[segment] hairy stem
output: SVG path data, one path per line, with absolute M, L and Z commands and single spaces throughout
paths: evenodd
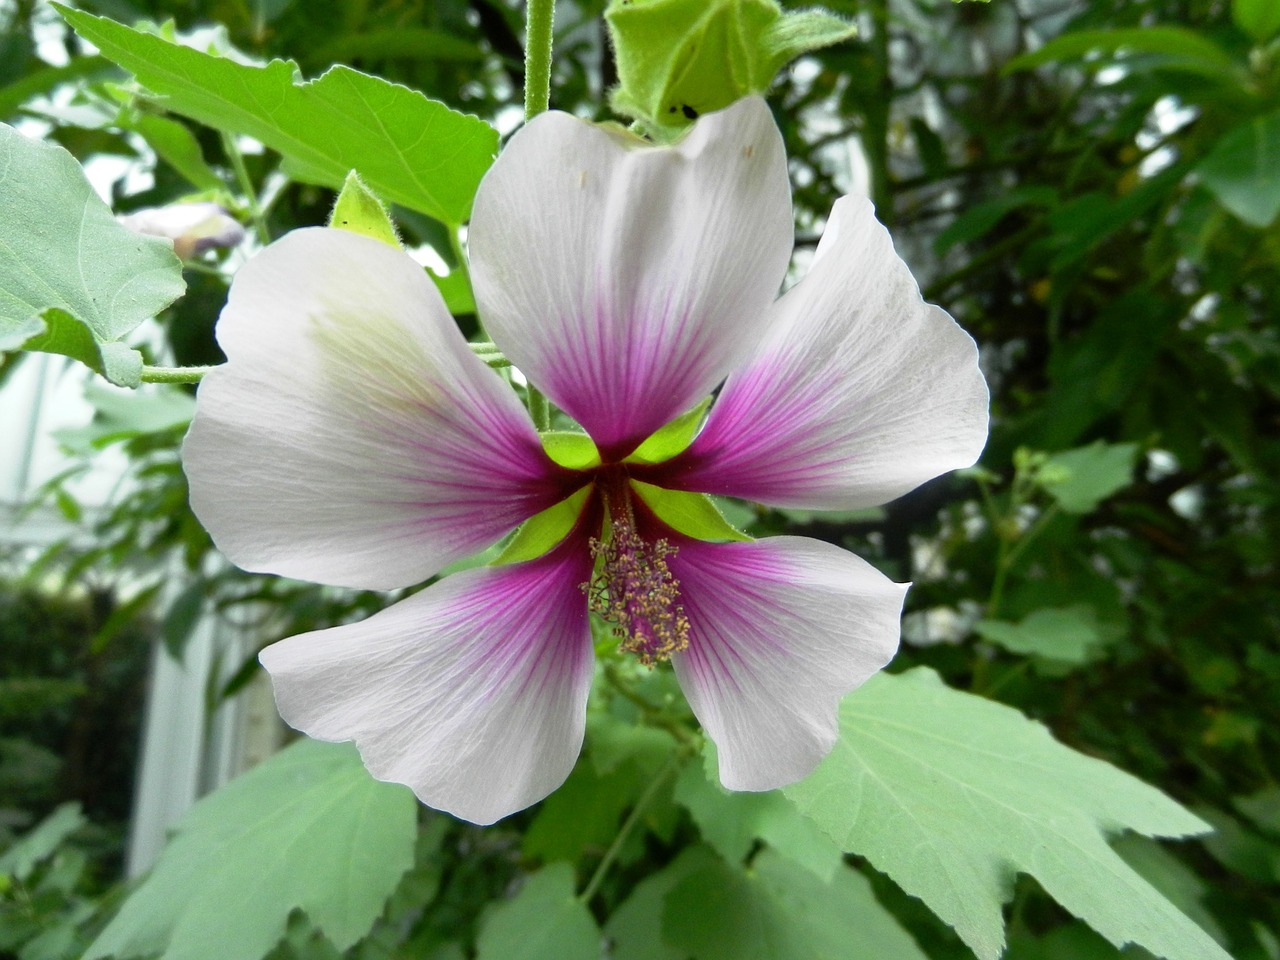
M 151 383 L 197 383 L 210 371 L 215 368 L 211 366 L 169 367 L 144 365 L 142 369 L 140 378 L 142 382 Z
M 554 0 L 527 0 L 525 51 L 525 117 L 526 121 L 547 110 L 549 103 L 550 81 L 553 42 Z

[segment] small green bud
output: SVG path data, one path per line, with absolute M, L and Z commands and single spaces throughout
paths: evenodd
M 381 201 L 360 179 L 353 169 L 348 175 L 331 213 L 328 226 L 367 236 L 397 247 L 402 247 L 390 217 Z
M 685 127 L 702 114 L 724 108 L 745 95 L 765 92 L 782 66 L 803 53 L 849 39 L 857 32 L 853 25 L 820 9 L 785 14 L 774 0 L 612 0 L 605 14 L 614 46 L 620 82 L 610 98 L 614 110 L 639 121 L 653 132 L 674 132 Z

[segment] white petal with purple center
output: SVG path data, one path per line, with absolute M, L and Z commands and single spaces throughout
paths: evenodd
M 581 749 L 594 658 L 582 584 L 590 576 L 591 558 L 585 543 L 573 542 L 538 560 L 512 566 L 480 568 L 455 574 L 361 622 L 293 637 L 264 649 L 259 658 L 272 676 L 277 705 L 286 722 L 319 740 L 354 740 L 368 769 L 377 778 L 409 785 L 425 804 L 479 824 L 488 824 L 542 799 L 566 779 Z
M 855 555 L 828 543 L 801 537 L 777 537 L 762 541 L 716 544 L 681 539 L 679 553 L 669 560 L 690 625 L 690 647 L 672 658 L 676 673 L 690 706 L 717 747 L 721 782 L 729 789 L 762 791 L 779 787 L 806 777 L 831 749 L 837 736 L 839 700 L 888 663 L 897 649 L 901 608 L 908 585 L 896 584 Z
M 193 508 L 222 551 L 243 568 L 350 587 L 389 588 L 411 585 L 490 544 L 517 524 L 565 496 L 563 472 L 546 458 L 531 422 L 512 391 L 470 351 L 429 278 L 406 254 L 386 244 L 340 230 L 308 229 L 291 233 L 256 256 L 238 272 L 216 331 L 229 363 L 210 371 L 199 388 L 196 415 L 182 452 Z
M 944 472 L 974 463 L 987 437 L 988 391 L 978 367 L 976 344 L 943 309 L 923 302 L 916 284 L 866 198 L 845 197 L 836 203 L 809 274 L 774 306 L 769 334 L 750 361 L 728 380 L 690 451 L 672 466 L 670 481 L 687 489 L 735 496 L 779 506 L 815 509 L 849 509 L 881 504 Z
M 672 147 L 654 147 L 624 133 L 596 126 L 562 113 L 541 114 L 514 136 L 480 185 L 469 233 L 473 283 L 483 322 L 496 343 L 536 386 L 585 427 L 606 454 L 622 453 L 709 393 L 763 334 L 766 310 L 778 292 L 792 248 L 792 212 L 783 143 L 767 107 L 760 98 L 750 98 L 700 119 L 684 140 Z

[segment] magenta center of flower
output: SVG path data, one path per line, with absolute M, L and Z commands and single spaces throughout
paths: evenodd
M 666 539 L 647 540 L 638 533 L 629 489 L 624 475 L 618 483 L 602 478 L 601 488 L 609 508 L 609 523 L 604 539 L 591 538 L 590 545 L 593 556 L 598 560 L 597 571 L 590 582 L 584 585 L 591 610 L 614 625 L 613 633 L 619 640 L 620 649 L 633 654 L 645 665 L 650 666 L 688 648 L 690 624 L 680 600 L 679 582 L 672 573 L 667 561 L 679 550 Z

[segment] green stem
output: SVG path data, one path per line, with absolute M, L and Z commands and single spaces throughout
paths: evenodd
M 550 429 L 550 406 L 546 397 L 532 385 L 526 384 L 528 408 L 536 429 L 540 432 L 544 432 Z
M 554 0 L 527 0 L 525 55 L 525 117 L 527 121 L 548 109 L 553 40 Z
M 578 901 L 584 904 L 589 903 L 598 890 L 612 864 L 616 860 L 629 836 L 645 810 L 657 794 L 659 789 L 680 766 L 680 759 L 678 755 L 671 759 L 649 784 L 637 801 L 595 870 L 583 891 L 578 897 Z
M 1058 504 L 1054 503 L 1044 510 L 1032 525 L 1019 539 L 1016 545 L 1011 549 L 1006 557 L 1005 562 L 1008 567 L 1012 568 L 1025 549 L 1041 534 L 1048 525 L 1058 514 Z
M 198 383 L 214 366 L 167 367 L 144 365 L 140 376 L 141 382 L 152 383 Z
M 527 0 L 525 48 L 525 84 L 524 97 L 526 121 L 547 110 L 549 103 L 555 5 L 554 0 Z M 531 385 L 527 385 L 527 404 L 532 419 L 539 432 L 550 429 L 550 407 L 544 395 Z
M 224 149 L 232 165 L 238 183 L 247 203 L 261 244 L 265 245 L 271 242 L 270 232 L 257 193 L 238 146 L 235 141 L 234 135 L 224 132 L 221 136 Z

